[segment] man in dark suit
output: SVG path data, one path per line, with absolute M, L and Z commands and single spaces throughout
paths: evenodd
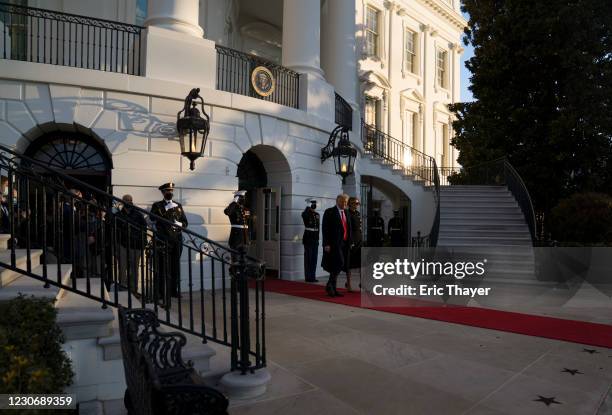
M 164 199 L 153 204 L 151 211 L 152 215 L 151 220 L 155 225 L 157 233 L 161 240 L 164 250 L 158 253 L 160 257 L 159 266 L 159 278 L 157 283 L 160 299 L 165 299 L 164 293 L 178 298 L 179 293 L 180 275 L 180 260 L 182 252 L 182 229 L 188 226 L 187 219 L 181 204 L 173 200 L 174 183 L 170 182 L 158 187 L 163 195 Z M 160 216 L 173 224 L 170 224 L 164 221 L 160 221 L 153 215 Z M 170 293 L 165 293 L 165 288 L 169 282 L 170 286 Z
M 347 270 L 348 264 L 348 254 L 350 245 L 351 235 L 350 217 L 347 209 L 348 195 L 342 194 L 337 196 L 335 206 L 327 209 L 324 214 L 322 223 L 323 245 L 324 249 L 322 263 L 322 268 L 331 274 L 326 287 L 327 296 L 334 297 L 339 297 L 343 296 L 337 290 L 337 278 L 339 273 Z

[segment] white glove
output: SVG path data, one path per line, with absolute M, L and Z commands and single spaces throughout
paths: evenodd
M 183 225 L 182 222 L 176 221 L 175 219 L 174 224 L 176 225 L 180 227 L 184 226 Z

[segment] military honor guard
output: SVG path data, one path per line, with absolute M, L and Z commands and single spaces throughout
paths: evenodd
M 319 239 L 320 213 L 316 212 L 317 204 L 316 199 L 306 198 L 307 206 L 302 213 L 302 219 L 305 227 L 302 240 L 304 247 L 304 262 L 305 282 L 319 282 L 316 278 L 316 272 L 318 255 Z
M 368 246 L 375 247 L 379 247 L 383 246 L 384 236 L 384 231 L 385 227 L 384 220 L 380 215 L 380 212 L 378 208 L 373 208 L 373 216 L 369 218 L 368 223 Z
M 399 214 L 399 210 L 394 210 L 394 216 L 389 220 L 388 225 L 388 233 L 390 241 L 392 247 L 401 247 L 405 246 L 405 239 L 404 224 L 402 219 Z
M 180 292 L 180 262 L 182 251 L 182 230 L 188 226 L 188 222 L 181 204 L 173 200 L 174 183 L 170 182 L 159 187 L 164 199 L 153 204 L 151 210 L 151 220 L 155 226 L 165 248 L 162 252 L 159 259 L 159 268 L 157 286 L 157 292 L 161 299 L 167 299 L 166 294 L 174 297 L 178 297 Z M 158 220 L 156 216 L 163 218 L 165 221 Z M 165 291 L 167 286 L 170 292 Z
M 228 243 L 230 248 L 238 251 L 242 251 L 246 252 L 250 242 L 248 224 L 250 213 L 245 205 L 246 201 L 246 190 L 240 190 L 234 193 L 234 200 L 225 208 L 224 212 L 229 218 L 231 226 L 230 235 Z

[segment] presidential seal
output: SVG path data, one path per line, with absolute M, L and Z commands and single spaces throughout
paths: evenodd
M 275 79 L 271 71 L 267 68 L 263 66 L 258 66 L 252 71 L 251 76 L 251 83 L 253 88 L 257 94 L 263 97 L 266 97 L 274 93 L 276 85 Z

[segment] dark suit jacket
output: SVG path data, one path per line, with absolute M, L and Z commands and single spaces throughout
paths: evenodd
M 170 225 L 164 222 L 156 222 L 155 218 L 151 216 L 151 221 L 155 224 L 159 235 L 173 241 L 182 241 L 182 228 L 186 228 L 188 224 L 182 205 L 176 201 L 177 206 L 169 210 L 164 209 L 167 201 L 163 200 L 153 204 L 151 211 L 154 215 L 160 216 L 172 222 L 177 221 L 182 223 L 182 227 Z
M 347 209 L 345 215 L 347 222 L 347 226 L 348 238 L 346 242 L 343 239 L 343 228 L 339 211 L 336 205 L 327 209 L 324 213 L 322 224 L 323 247 L 330 246 L 331 248 L 330 252 L 323 252 L 322 265 L 323 269 L 331 273 L 338 273 L 342 271 L 346 271 L 348 264 L 348 249 L 350 245 L 351 237 L 351 230 L 350 215 Z

